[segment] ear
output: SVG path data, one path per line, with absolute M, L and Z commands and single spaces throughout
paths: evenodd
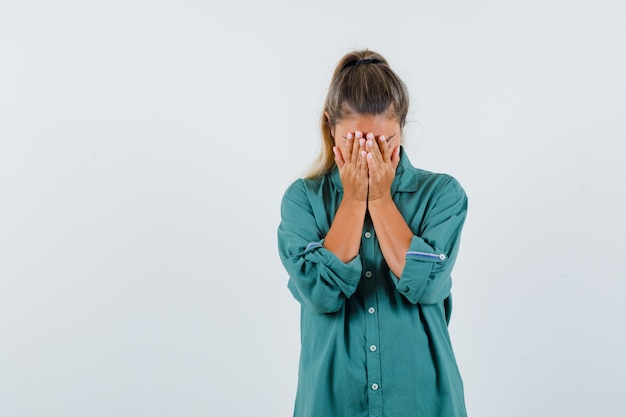
M 326 111 L 324 112 L 324 116 L 326 119 L 326 123 L 330 128 L 330 132 L 332 137 L 334 138 L 335 133 L 335 129 L 331 122 L 330 114 Z

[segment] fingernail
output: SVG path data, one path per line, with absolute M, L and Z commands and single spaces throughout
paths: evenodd
M 370 147 L 374 146 L 373 145 L 373 144 L 372 140 L 368 138 L 367 142 L 367 146 Z
M 369 133 L 366 135 L 367 139 L 371 139 L 370 140 L 374 139 L 374 137 L 373 133 L 369 132 L 371 133 Z
M 353 135 L 352 133 L 348 133 L 347 135 L 347 139 L 353 139 Z
M 365 142 L 365 139 L 361 138 L 360 140 L 359 138 L 359 142 L 360 146 L 364 146 Z
M 383 135 L 382 134 L 379 138 L 380 143 L 381 142 L 385 142 L 386 140 L 385 136 Z
M 356 131 L 355 134 L 355 136 L 359 138 L 362 137 L 362 132 L 358 131 Z
M 366 157 L 367 153 L 366 151 L 362 150 L 361 152 L 361 156 L 364 157 Z

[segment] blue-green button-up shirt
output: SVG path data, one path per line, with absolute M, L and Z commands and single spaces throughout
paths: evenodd
M 414 235 L 406 257 L 406 264 L 400 277 L 395 276 L 385 263 L 370 217 L 366 216 L 359 255 L 345 264 L 322 245 L 343 195 L 343 190 L 337 168 L 319 180 L 301 179 L 293 183 L 284 194 L 281 210 L 282 218 L 278 231 L 279 255 L 289 275 L 288 288 L 301 306 L 301 354 L 294 417 L 466 417 L 462 382 L 456 363 L 447 328 L 450 315 L 451 272 L 458 250 L 461 231 L 467 208 L 466 194 L 455 178 L 414 168 L 403 150 L 392 188 L 392 197 Z

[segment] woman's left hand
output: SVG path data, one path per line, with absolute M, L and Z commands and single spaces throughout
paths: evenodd
M 372 133 L 366 134 L 366 142 L 367 162 L 369 174 L 369 184 L 368 201 L 373 201 L 383 199 L 391 198 L 391 186 L 395 177 L 395 172 L 400 160 L 400 147 L 398 146 L 391 149 L 385 137 L 381 135 L 376 139 Z

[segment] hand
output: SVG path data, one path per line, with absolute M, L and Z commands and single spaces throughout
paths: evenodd
M 366 137 L 366 142 L 365 149 L 367 153 L 366 159 L 368 168 L 369 178 L 369 186 L 368 201 L 370 202 L 378 200 L 391 199 L 391 186 L 395 177 L 395 172 L 400 160 L 399 153 L 401 147 L 397 146 L 391 150 L 387 142 L 385 136 L 381 135 L 376 139 L 372 133 L 368 133 Z
M 368 198 L 368 164 L 366 160 L 365 141 L 362 132 L 357 131 L 353 134 L 349 133 L 345 139 L 345 146 L 334 146 L 333 149 L 335 160 L 339 170 L 340 177 L 344 190 L 344 200 L 354 200 L 362 202 L 366 202 Z

